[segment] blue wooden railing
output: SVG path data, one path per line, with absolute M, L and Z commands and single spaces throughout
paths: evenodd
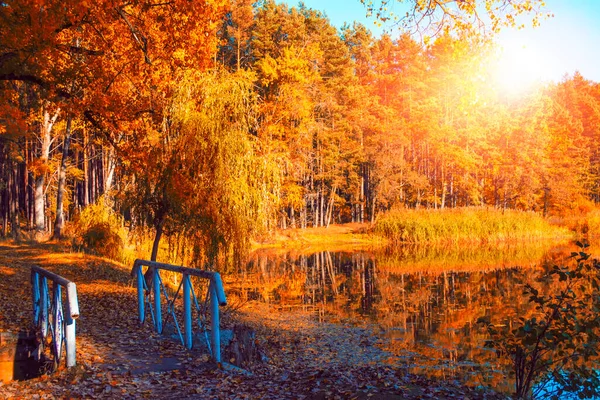
M 73 282 L 37 266 L 32 266 L 31 275 L 33 302 L 33 314 L 34 325 L 42 336 L 42 347 L 46 344 L 48 333 L 50 333 L 50 345 L 54 358 L 55 366 L 59 364 L 64 343 L 66 351 L 66 367 L 72 367 L 76 365 L 76 338 L 75 321 L 79 316 L 79 309 L 76 286 Z M 62 287 L 66 292 L 66 314 L 63 310 Z M 49 290 L 48 281 L 52 281 L 52 298 Z
M 180 339 L 183 345 L 190 350 L 193 346 L 192 300 L 196 313 L 196 320 L 200 330 L 207 336 L 207 323 L 203 317 L 204 313 L 193 288 L 191 277 L 195 276 L 209 280 L 208 291 L 208 298 L 210 314 L 210 339 L 206 341 L 214 361 L 221 365 L 219 307 L 227 304 L 222 282 L 219 273 L 189 268 L 145 260 L 137 259 L 134 263 L 132 274 L 137 277 L 138 308 L 140 324 L 144 323 L 146 316 L 146 305 L 148 306 L 154 325 L 155 331 L 163 334 L 163 323 L 161 298 L 165 296 L 167 317 L 172 317 Z M 175 295 L 170 299 L 159 274 L 161 269 L 183 274 Z M 183 333 L 181 332 L 175 311 L 175 303 L 182 288 L 183 306 Z M 152 290 L 148 288 L 144 276 L 143 265 L 152 269 Z M 145 293 L 152 294 L 153 302 Z

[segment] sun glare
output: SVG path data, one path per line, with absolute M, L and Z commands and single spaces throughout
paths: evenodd
M 521 95 L 547 80 L 549 76 L 548 71 L 552 66 L 550 63 L 535 46 L 513 38 L 513 39 L 502 41 L 498 46 L 498 50 L 497 61 L 494 69 L 494 77 L 497 90 L 511 96 Z

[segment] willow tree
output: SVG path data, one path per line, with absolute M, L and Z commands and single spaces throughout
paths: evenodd
M 233 74 L 222 71 L 187 74 L 179 83 L 170 105 L 166 110 L 161 130 L 155 135 L 147 135 L 144 156 L 132 164 L 134 179 L 131 196 L 133 213 L 153 227 L 156 232 L 151 259 L 156 260 L 161 237 L 166 234 L 181 237 L 194 258 L 192 264 L 200 265 L 204 261 L 215 262 L 221 255 L 230 261 L 232 255 L 239 259 L 247 250 L 252 236 L 267 226 L 274 191 L 278 184 L 277 175 L 268 160 L 259 156 L 261 146 L 254 132 L 256 99 L 253 90 L 253 78 L 250 73 L 241 70 Z

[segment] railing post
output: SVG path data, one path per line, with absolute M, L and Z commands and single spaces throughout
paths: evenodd
M 145 310 L 144 287 L 144 277 L 142 271 L 141 265 L 137 265 L 136 269 L 137 281 L 138 306 L 139 318 L 140 324 L 143 324 L 145 319 Z M 150 290 L 150 288 L 147 289 Z
M 48 288 L 47 279 L 44 275 L 41 278 L 41 328 L 42 338 L 46 338 L 47 334 L 49 317 L 48 314 Z
M 155 314 L 155 328 L 157 333 L 162 334 L 162 325 L 161 304 L 160 281 L 159 268 L 154 268 L 153 279 L 153 286 Z
M 217 288 L 214 279 L 211 279 L 209 284 L 210 302 L 211 328 L 211 347 L 213 352 L 212 356 L 216 363 L 219 364 L 221 363 L 220 341 L 220 331 L 219 308 L 219 303 L 217 295 Z
M 58 364 L 62 350 L 63 332 L 63 312 L 62 307 L 61 286 L 57 282 L 53 282 L 53 294 L 54 314 L 53 333 L 54 347 L 56 359 L 56 363 Z
M 76 365 L 76 324 L 75 319 L 71 318 L 70 313 L 67 313 L 65 320 L 66 325 L 65 330 L 65 335 L 66 357 L 67 357 L 66 364 L 68 368 L 72 367 Z
M 185 340 L 185 344 L 188 349 L 191 349 L 193 344 L 192 327 L 191 297 L 191 288 L 190 275 L 183 273 L 183 290 L 184 312 L 184 324 Z
M 79 310 L 76 287 L 74 283 L 70 282 L 67 286 L 67 314 L 65 320 L 65 337 L 66 355 L 67 359 L 66 364 L 69 368 L 76 365 L 76 319 L 79 315 Z
M 34 325 L 37 326 L 39 322 L 40 316 L 40 293 L 39 280 L 39 276 L 37 272 L 32 270 L 31 273 L 32 284 L 33 306 L 33 311 Z

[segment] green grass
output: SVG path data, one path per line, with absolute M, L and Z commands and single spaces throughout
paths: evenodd
M 511 210 L 504 211 L 490 208 L 459 208 L 455 209 L 433 210 L 429 209 L 417 210 L 398 210 L 390 212 L 379 218 L 374 227 L 374 233 L 383 236 L 396 243 L 493 243 L 523 241 L 570 237 L 572 233 L 566 228 L 553 225 L 536 213 Z

